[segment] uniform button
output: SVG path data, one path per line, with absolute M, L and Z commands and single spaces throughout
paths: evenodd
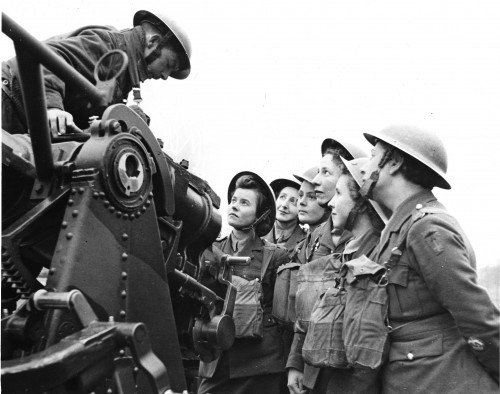
M 485 344 L 481 339 L 473 337 L 470 337 L 468 340 L 468 345 L 475 351 L 480 352 L 484 350 L 485 348 Z
M 416 205 L 416 209 L 419 210 L 424 207 L 423 206 L 423 205 L 419 203 L 419 204 Z
M 407 355 L 407 359 L 411 361 L 412 359 L 413 361 L 414 356 L 412 352 L 409 352 Z

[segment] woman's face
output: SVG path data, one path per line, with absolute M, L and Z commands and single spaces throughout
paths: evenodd
M 297 221 L 298 213 L 298 203 L 299 195 L 298 190 L 292 187 L 287 186 L 283 188 L 280 192 L 276 201 L 276 220 L 281 222 L 288 223 L 293 221 Z
M 328 203 L 332 198 L 334 194 L 337 181 L 341 173 L 341 169 L 334 163 L 332 154 L 328 153 L 323 156 L 320 162 L 319 172 L 313 180 L 317 200 L 319 204 L 326 207 Z
M 333 197 L 327 205 L 332 209 L 332 217 L 333 227 L 338 230 L 343 230 L 346 224 L 349 214 L 355 205 L 355 203 L 352 199 L 349 190 L 348 184 L 350 176 L 345 174 L 341 175 L 336 184 L 335 193 Z
M 237 188 L 232 197 L 228 206 L 228 224 L 237 229 L 248 227 L 256 220 L 258 199 L 258 191 L 251 189 L 247 189 Z
M 299 201 L 298 216 L 300 223 L 304 224 L 315 225 L 319 223 L 322 219 L 325 214 L 325 208 L 321 207 L 318 203 L 314 189 L 314 185 L 306 181 L 303 181 L 299 191 Z

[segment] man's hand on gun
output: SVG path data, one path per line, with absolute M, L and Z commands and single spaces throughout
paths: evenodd
M 47 110 L 50 131 L 53 136 L 63 135 L 67 133 L 82 133 L 83 131 L 77 127 L 73 120 L 73 116 L 69 113 L 56 108 L 52 108 Z

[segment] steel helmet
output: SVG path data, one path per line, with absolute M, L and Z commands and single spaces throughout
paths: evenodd
M 342 161 L 353 178 L 360 188 L 362 187 L 363 183 L 363 176 L 361 172 L 362 166 L 370 160 L 366 157 L 354 159 L 349 161 L 341 157 Z M 368 200 L 371 204 L 379 216 L 382 221 L 387 224 L 390 213 L 386 210 L 378 203 L 372 200 Z
M 162 14 L 154 14 L 145 10 L 141 10 L 136 12 L 133 18 L 133 25 L 137 26 L 144 22 L 148 22 L 155 26 L 165 34 L 171 31 L 183 50 L 183 53 L 180 53 L 181 59 L 181 63 L 184 67 L 180 70 L 174 72 L 170 74 L 171 77 L 177 79 L 186 79 L 190 73 L 191 67 L 190 61 L 191 53 L 191 44 L 189 38 L 185 32 L 176 21 Z
M 313 182 L 314 177 L 318 174 L 319 170 L 320 169 L 316 166 L 305 171 L 302 175 L 298 175 L 294 174 L 293 175 L 299 182 L 303 182 L 306 181 L 312 184 Z
M 274 193 L 276 199 L 277 197 L 278 199 L 279 194 L 283 188 L 287 187 L 291 187 L 297 190 L 301 189 L 300 188 L 300 184 L 297 182 L 293 180 L 284 178 L 274 179 L 270 184 L 270 186 Z
M 265 200 L 265 205 L 261 207 L 260 212 L 257 212 L 257 220 L 251 227 L 255 226 L 255 233 L 259 236 L 264 236 L 273 228 L 276 217 L 276 206 L 274 194 L 270 187 L 260 176 L 253 172 L 249 171 L 242 171 L 235 175 L 230 182 L 228 189 L 228 203 L 230 203 L 233 194 L 235 190 L 236 184 L 239 178 L 245 175 L 249 175 L 253 177 L 260 186 L 263 191 Z
M 355 142 L 348 138 L 327 138 L 322 142 L 321 149 L 321 153 L 323 156 L 328 148 L 342 148 L 346 150 L 350 155 L 350 157 L 345 157 L 346 159 L 351 160 L 355 158 L 364 157 L 368 157 L 368 152 L 361 148 L 359 143 L 355 143 Z
M 373 145 L 379 140 L 391 145 L 416 159 L 434 172 L 436 176 L 435 182 L 435 186 L 445 189 L 452 189 L 445 177 L 447 170 L 447 154 L 443 144 L 439 137 L 434 133 L 430 131 L 407 125 L 392 125 L 378 132 L 372 133 L 364 133 L 365 138 Z

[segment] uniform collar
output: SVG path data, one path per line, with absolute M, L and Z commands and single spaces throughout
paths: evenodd
M 242 247 L 237 251 L 236 255 L 241 256 L 253 257 L 253 252 L 262 249 L 265 242 L 256 235 L 252 236 L 254 237 L 246 238 L 244 241 L 240 242 Z M 232 248 L 233 238 L 231 233 L 228 237 L 226 243 L 226 251 L 233 253 Z
M 126 51 L 129 58 L 129 73 L 134 87 L 138 87 L 140 82 L 143 82 L 150 78 L 150 77 L 144 57 L 144 50 L 146 46 L 146 40 L 144 30 L 139 26 L 122 31 L 126 44 Z
M 332 251 L 335 249 L 331 235 L 331 233 L 333 226 L 331 216 L 327 221 L 317 228 L 317 238 L 319 241 L 320 245 Z
M 380 241 L 381 251 L 389 238 L 392 232 L 400 232 L 402 227 L 412 216 L 412 212 L 416 209 L 418 205 L 424 206 L 430 203 L 438 200 L 436 198 L 430 190 L 426 189 L 411 196 L 405 200 L 396 208 L 382 233 Z
M 331 217 L 327 221 L 322 224 L 315 230 L 315 234 L 313 242 L 319 241 L 319 244 L 323 247 L 328 249 L 333 253 L 340 248 L 342 249 L 346 242 L 353 237 L 352 231 L 344 230 L 340 237 L 337 245 L 334 244 L 332 238 L 332 233 L 333 225 Z
M 349 255 L 353 254 L 357 252 L 361 249 L 367 247 L 372 243 L 372 239 L 378 240 L 380 236 L 380 232 L 379 232 L 372 228 L 370 228 L 359 236 L 350 238 L 346 243 L 344 254 Z
M 411 215 L 413 211 L 419 204 L 423 206 L 427 205 L 431 202 L 437 200 L 431 191 L 426 189 L 412 196 L 411 196 L 405 200 L 396 208 L 387 225 L 386 228 L 392 231 L 399 231 L 401 227 Z

